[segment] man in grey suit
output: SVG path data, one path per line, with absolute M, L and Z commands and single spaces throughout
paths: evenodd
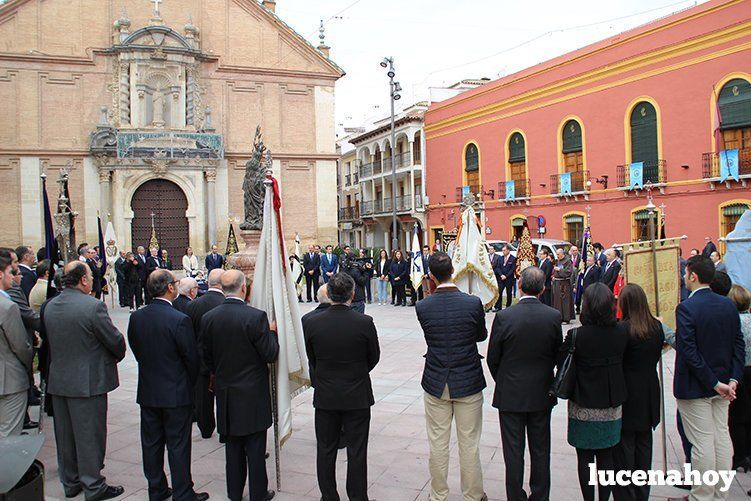
M 126 349 L 124 337 L 112 323 L 104 303 L 92 297 L 93 275 L 88 265 L 78 260 L 65 265 L 62 293 L 47 303 L 42 319 L 49 344 L 51 361 L 49 371 L 48 393 L 52 398 L 55 415 L 54 423 L 59 473 L 66 497 L 74 497 L 83 490 L 87 501 L 98 501 L 119 496 L 125 492 L 122 486 L 108 486 L 101 474 L 105 455 L 107 414 L 107 393 L 119 386 L 117 363 L 124 358 Z
M 29 383 L 28 374 L 32 366 L 33 350 L 26 334 L 21 318 L 18 306 L 10 299 L 6 291 L 12 286 L 12 262 L 8 257 L 0 256 L 0 438 L 4 438 L 10 435 L 17 435 L 21 433 L 25 416 Z

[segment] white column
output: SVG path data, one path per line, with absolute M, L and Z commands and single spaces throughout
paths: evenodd
M 215 244 L 217 235 L 216 234 L 217 229 L 216 216 L 216 198 L 215 194 L 216 188 L 216 168 L 205 170 L 205 175 L 207 183 L 207 207 L 208 245 L 210 246 Z
M 111 213 L 111 202 L 110 204 L 111 196 L 111 172 L 105 168 L 100 167 L 99 173 L 100 193 L 100 213 L 104 224 L 107 220 L 107 216 Z
M 16 167 L 20 174 L 21 206 L 21 218 L 22 244 L 32 246 L 35 250 L 44 244 L 44 238 L 40 168 L 39 157 L 21 157 Z M 48 196 L 50 197 L 51 209 L 54 213 L 57 194 L 56 176 L 49 176 L 48 181 Z

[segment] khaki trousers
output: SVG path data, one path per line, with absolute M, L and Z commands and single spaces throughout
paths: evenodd
M 719 397 L 684 400 L 677 400 L 677 404 L 683 423 L 684 430 L 689 441 L 692 445 L 692 469 L 703 474 L 706 471 L 730 470 L 732 466 L 732 458 L 733 450 L 728 427 L 728 420 L 729 402 Z M 714 501 L 725 500 L 729 494 L 720 492 L 722 481 L 715 486 L 703 485 L 696 485 L 692 487 L 689 498 L 690 501 Z
M 430 447 L 429 470 L 431 477 L 431 490 L 428 501 L 444 501 L 448 498 L 449 490 L 447 479 L 449 460 L 449 448 L 452 420 L 456 421 L 456 427 L 460 462 L 461 484 L 464 501 L 480 501 L 484 495 L 482 472 L 479 454 L 479 446 L 482 429 L 482 416 L 483 396 L 482 392 L 466 397 L 451 399 L 447 385 L 440 399 L 425 393 L 424 399 L 427 433 Z

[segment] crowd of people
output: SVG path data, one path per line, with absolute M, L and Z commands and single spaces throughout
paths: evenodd
M 504 462 L 506 496 L 508 500 L 550 499 L 551 413 L 558 400 L 550 387 L 567 360 L 573 360 L 572 392 L 568 397 L 568 443 L 576 449 L 580 487 L 583 499 L 648 499 L 649 486 L 591 485 L 589 464 L 601 470 L 649 470 L 652 462 L 652 435 L 661 418 L 657 365 L 667 344 L 677 352 L 673 392 L 687 461 L 697 472 L 751 468 L 751 294 L 721 270 L 716 249 L 682 261 L 682 283 L 687 293 L 677 310 L 675 332 L 650 312 L 645 292 L 635 283 L 616 288 L 621 266 L 617 251 L 597 245 L 581 270 L 578 248 L 552 256 L 542 248 L 537 264 L 520 271 L 509 247 L 488 255 L 507 302 L 498 297 L 485 360 L 495 384 L 492 405 L 498 409 Z M 210 266 L 205 294 L 199 295 L 197 260 L 189 250 L 183 260 L 186 276 L 178 279 L 162 260 L 140 281 L 139 270 L 160 259 L 156 251 L 120 254 L 130 294 L 121 306 L 130 307 L 148 303 L 131 314 L 126 337 L 138 366 L 137 403 L 140 407 L 143 469 L 151 499 L 206 500 L 209 494 L 195 492 L 191 475 L 191 434 L 194 421 L 205 440 L 217 433 L 225 446 L 227 497 L 239 501 L 247 483 L 252 501 L 273 499 L 266 472 L 267 432 L 273 421 L 268 366 L 280 352 L 275 323 L 263 312 L 247 305 L 248 289 L 243 272 L 224 269 L 223 258 L 214 247 L 203 263 Z M 15 249 L 0 248 L 0 347 L 0 437 L 16 435 L 37 424 L 28 419 L 28 406 L 41 404 L 33 379 L 33 356 L 38 351 L 41 382 L 46 388 L 45 411 L 54 417 L 59 477 L 68 498 L 84 492 L 87 500 L 103 500 L 123 495 L 124 487 L 108 484 L 101 472 L 106 450 L 107 394 L 119 386 L 117 365 L 126 355 L 126 338 L 113 324 L 104 302 L 96 297 L 96 252 L 82 246 L 77 259 L 50 277 L 50 263 L 23 246 Z M 347 448 L 347 494 L 350 499 L 367 500 L 367 454 L 373 393 L 370 375 L 381 357 L 374 319 L 363 314 L 371 280 L 378 281 L 376 300 L 387 304 L 390 284 L 394 306 L 404 305 L 411 266 L 400 250 L 372 259 L 345 246 L 340 257 L 328 246 L 322 254 L 313 245 L 302 259 L 309 300 L 320 304 L 301 319 L 314 394 L 317 478 L 323 501 L 338 500 L 335 471 L 337 450 Z M 485 380 L 478 344 L 488 339 L 484 304 L 454 286 L 451 256 L 425 247 L 419 255 L 427 278 L 411 293 L 427 347 L 421 383 L 429 447 L 430 500 L 447 500 L 451 424 L 456 423 L 463 498 L 486 500 L 479 453 Z M 692 499 L 724 499 L 719 485 L 690 485 Z M 523 486 L 525 449 L 528 445 L 531 465 L 529 495 Z M 579 311 L 581 325 L 563 334 L 562 324 L 573 319 Z M 171 482 L 163 472 L 166 448 Z M 519 301 L 510 301 L 515 287 L 519 289 Z

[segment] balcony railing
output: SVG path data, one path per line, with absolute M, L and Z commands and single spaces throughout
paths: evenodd
M 361 215 L 364 216 L 369 216 L 373 215 L 374 211 L 374 201 L 365 201 L 361 203 L 360 207 Z
M 360 177 L 363 178 L 371 177 L 373 174 L 373 164 L 371 163 L 370 163 L 362 165 L 359 169 L 360 171 Z
M 339 209 L 339 221 L 352 221 L 356 220 L 360 218 L 358 207 L 343 207 Z
M 351 176 L 352 175 L 348 174 L 346 175 L 345 176 L 345 186 L 350 186 L 351 184 Z
M 374 161 L 372 164 L 372 169 L 373 175 L 381 174 L 383 170 L 383 160 L 379 159 L 378 161 Z
M 706 179 L 719 178 L 721 174 L 720 161 L 720 154 L 717 152 L 709 152 L 702 155 L 703 178 Z M 738 170 L 739 176 L 747 176 L 751 175 L 751 149 L 740 149 L 738 152 Z
M 507 194 L 507 185 L 504 181 L 498 183 L 498 199 L 503 200 L 510 201 L 529 198 L 531 193 L 530 188 L 530 183 L 529 179 L 522 179 L 520 180 L 510 180 L 514 185 L 514 190 L 513 197 L 507 197 L 507 195 L 511 195 L 510 190 Z
M 556 195 L 560 194 L 560 195 L 581 193 L 589 191 L 588 180 L 589 182 L 589 175 L 588 171 L 578 171 L 570 173 L 570 192 L 561 180 L 566 174 L 551 175 L 550 180 L 550 193 Z M 561 190 L 567 189 L 565 193 Z
M 643 162 L 643 168 L 642 181 L 644 185 L 649 181 L 653 184 L 663 184 L 667 183 L 667 175 L 666 160 L 659 160 L 656 162 Z M 629 173 L 630 165 L 619 165 L 617 168 L 617 188 L 631 188 L 630 171 Z
M 359 176 L 357 172 L 354 172 L 352 175 L 352 182 L 353 184 L 357 184 L 359 181 Z
M 469 192 L 474 195 L 475 195 L 478 200 L 483 200 L 484 198 L 483 190 L 481 185 L 469 185 Z M 456 188 L 456 202 L 460 204 L 463 200 L 463 193 L 464 187 L 460 186 Z

